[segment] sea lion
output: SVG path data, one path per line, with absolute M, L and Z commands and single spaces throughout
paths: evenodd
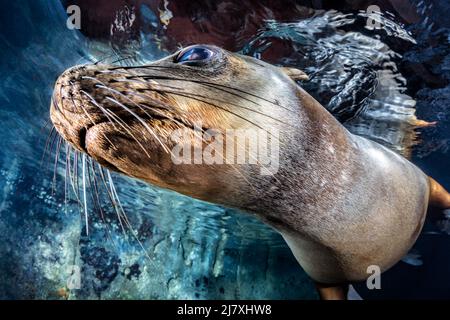
M 52 122 L 60 135 L 76 149 L 87 154 L 104 166 L 129 176 L 205 201 L 239 209 L 256 216 L 279 232 L 286 241 L 299 263 L 317 284 L 320 295 L 325 299 L 345 298 L 349 282 L 367 279 L 369 266 L 378 266 L 383 272 L 401 259 L 413 245 L 422 228 L 428 205 L 450 208 L 450 194 L 405 158 L 374 142 L 350 133 L 295 81 L 307 78 L 306 74 L 297 69 L 277 67 L 250 57 L 232 53 L 214 46 L 195 45 L 148 65 L 129 67 L 96 64 L 73 67 L 62 74 L 56 82 L 50 110 Z M 278 132 L 279 152 L 279 168 L 271 174 L 261 174 L 261 164 L 209 164 L 202 162 L 195 164 L 174 164 L 172 150 L 181 143 L 189 143 L 195 139 L 195 123 L 201 123 L 202 132 L 212 129 L 222 134 L 231 129 L 254 129 Z M 192 134 L 174 139 L 172 133 L 179 128 Z M 205 141 L 192 146 L 193 152 L 204 149 Z

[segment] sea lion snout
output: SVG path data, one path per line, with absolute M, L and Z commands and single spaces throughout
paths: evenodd
M 93 94 L 91 86 L 84 79 L 84 77 L 90 77 L 94 76 L 96 71 L 92 67 L 83 65 L 84 66 L 76 66 L 65 71 L 56 81 L 51 103 L 50 114 L 51 119 L 56 129 L 65 140 L 69 142 L 77 149 L 81 151 L 86 151 L 84 139 L 87 131 L 96 124 L 104 122 L 105 118 L 88 99 L 89 92 Z
M 156 82 L 150 80 L 146 81 L 141 81 L 133 79 L 127 79 L 128 75 L 133 78 L 133 74 L 125 74 L 113 66 L 105 65 L 83 65 L 71 68 L 66 71 L 57 79 L 54 90 L 50 112 L 52 122 L 57 130 L 66 141 L 70 142 L 72 146 L 80 151 L 87 152 L 85 137 L 92 127 L 105 124 L 99 128 L 103 131 L 114 124 L 115 130 L 109 130 L 108 135 L 113 132 L 117 134 L 122 133 L 131 137 L 136 134 L 136 126 L 149 126 L 150 121 L 163 120 L 171 116 L 168 111 L 172 105 L 164 95 L 152 89 Z

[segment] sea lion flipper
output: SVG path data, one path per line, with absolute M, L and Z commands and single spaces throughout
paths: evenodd
M 437 182 L 436 182 L 433 178 L 429 177 L 430 185 L 430 191 L 429 204 L 432 206 L 444 209 L 449 209 L 450 207 L 450 193 L 449 193 Z
M 318 292 L 321 300 L 348 300 L 349 284 L 345 283 L 339 284 L 325 284 L 317 282 L 315 282 L 315 285 Z
M 309 80 L 309 76 L 304 72 L 298 69 L 289 67 L 280 67 L 281 70 L 293 80 L 296 81 L 305 80 L 305 81 Z

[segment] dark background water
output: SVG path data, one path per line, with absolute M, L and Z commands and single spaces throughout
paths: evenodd
M 52 192 L 53 158 L 41 160 L 48 131 L 42 129 L 48 118 L 49 103 L 54 81 L 61 72 L 74 65 L 104 58 L 130 57 L 122 63 L 140 63 L 160 57 L 181 45 L 196 43 L 212 43 L 275 63 L 303 68 L 313 78 L 303 86 L 353 132 L 372 138 L 408 156 L 427 173 L 450 189 L 450 113 L 447 108 L 450 97 L 449 22 L 446 15 L 450 6 L 446 1 L 173 1 L 130 0 L 100 1 L 11 1 L 1 0 L 0 35 L 0 299 L 37 298 L 190 298 L 194 299 L 221 298 L 316 298 L 311 282 L 297 264 L 279 236 L 257 221 L 233 211 L 199 202 L 122 177 L 114 176 L 121 199 L 143 245 L 152 259 L 150 263 L 131 234 L 123 235 L 112 212 L 107 212 L 107 227 L 94 211 L 90 211 L 91 231 L 88 237 L 85 233 L 79 207 L 73 199 L 64 205 L 63 168 L 57 171 L 56 191 Z M 363 298 L 450 298 L 450 272 L 449 237 L 430 222 L 426 226 L 415 247 L 415 260 L 411 255 L 382 276 L 382 290 L 368 291 L 362 283 L 355 286 Z M 79 32 L 67 29 L 64 5 L 79 4 L 82 10 L 82 28 Z M 384 13 L 380 29 L 366 29 L 368 6 L 377 4 Z M 436 126 L 420 130 L 417 138 L 408 124 L 415 112 L 419 119 L 439 122 Z M 81 273 L 81 288 L 76 290 L 67 290 L 67 280 L 77 267 Z

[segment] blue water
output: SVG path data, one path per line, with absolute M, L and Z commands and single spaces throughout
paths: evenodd
M 310 299 L 317 297 L 311 282 L 295 261 L 280 237 L 258 221 L 234 211 L 200 202 L 114 174 L 117 190 L 134 230 L 123 232 L 115 214 L 104 201 L 105 222 L 93 208 L 89 208 L 89 235 L 86 234 L 83 213 L 73 195 L 65 202 L 63 165 L 58 164 L 54 186 L 54 155 L 43 155 L 49 129 L 45 127 L 55 77 L 70 66 L 109 57 L 110 61 L 133 52 L 133 58 L 119 63 L 140 63 L 163 56 L 166 52 L 149 33 L 152 28 L 143 28 L 140 41 L 121 48 L 66 28 L 66 15 L 60 1 L 37 0 L 13 1 L 1 0 L 0 29 L 0 265 L 0 299 L 45 298 L 97 299 L 102 298 L 157 299 L 215 299 L 238 298 Z M 409 157 L 426 172 L 450 189 L 450 113 L 447 108 L 450 97 L 449 25 L 442 13 L 445 4 L 417 3 L 422 12 L 420 21 L 406 26 L 389 16 L 385 16 L 382 30 L 371 31 L 364 28 L 366 13 L 356 11 L 349 15 L 340 12 L 322 11 L 316 16 L 295 21 L 264 21 L 256 33 L 248 36 L 237 50 L 278 64 L 298 66 L 313 77 L 304 87 L 353 132 L 367 136 Z M 364 298 L 450 297 L 450 238 L 429 222 L 415 248 L 422 263 L 401 262 L 383 276 L 382 290 L 370 292 L 361 285 L 356 288 Z M 439 123 L 436 127 L 421 129 L 418 142 L 408 123 L 414 116 Z M 291 48 L 286 55 L 267 55 L 275 41 L 286 41 Z M 158 14 L 143 6 L 143 25 L 157 24 Z M 80 270 L 80 288 L 69 290 L 67 284 L 72 272 Z M 426 68 L 417 73 L 414 68 Z

